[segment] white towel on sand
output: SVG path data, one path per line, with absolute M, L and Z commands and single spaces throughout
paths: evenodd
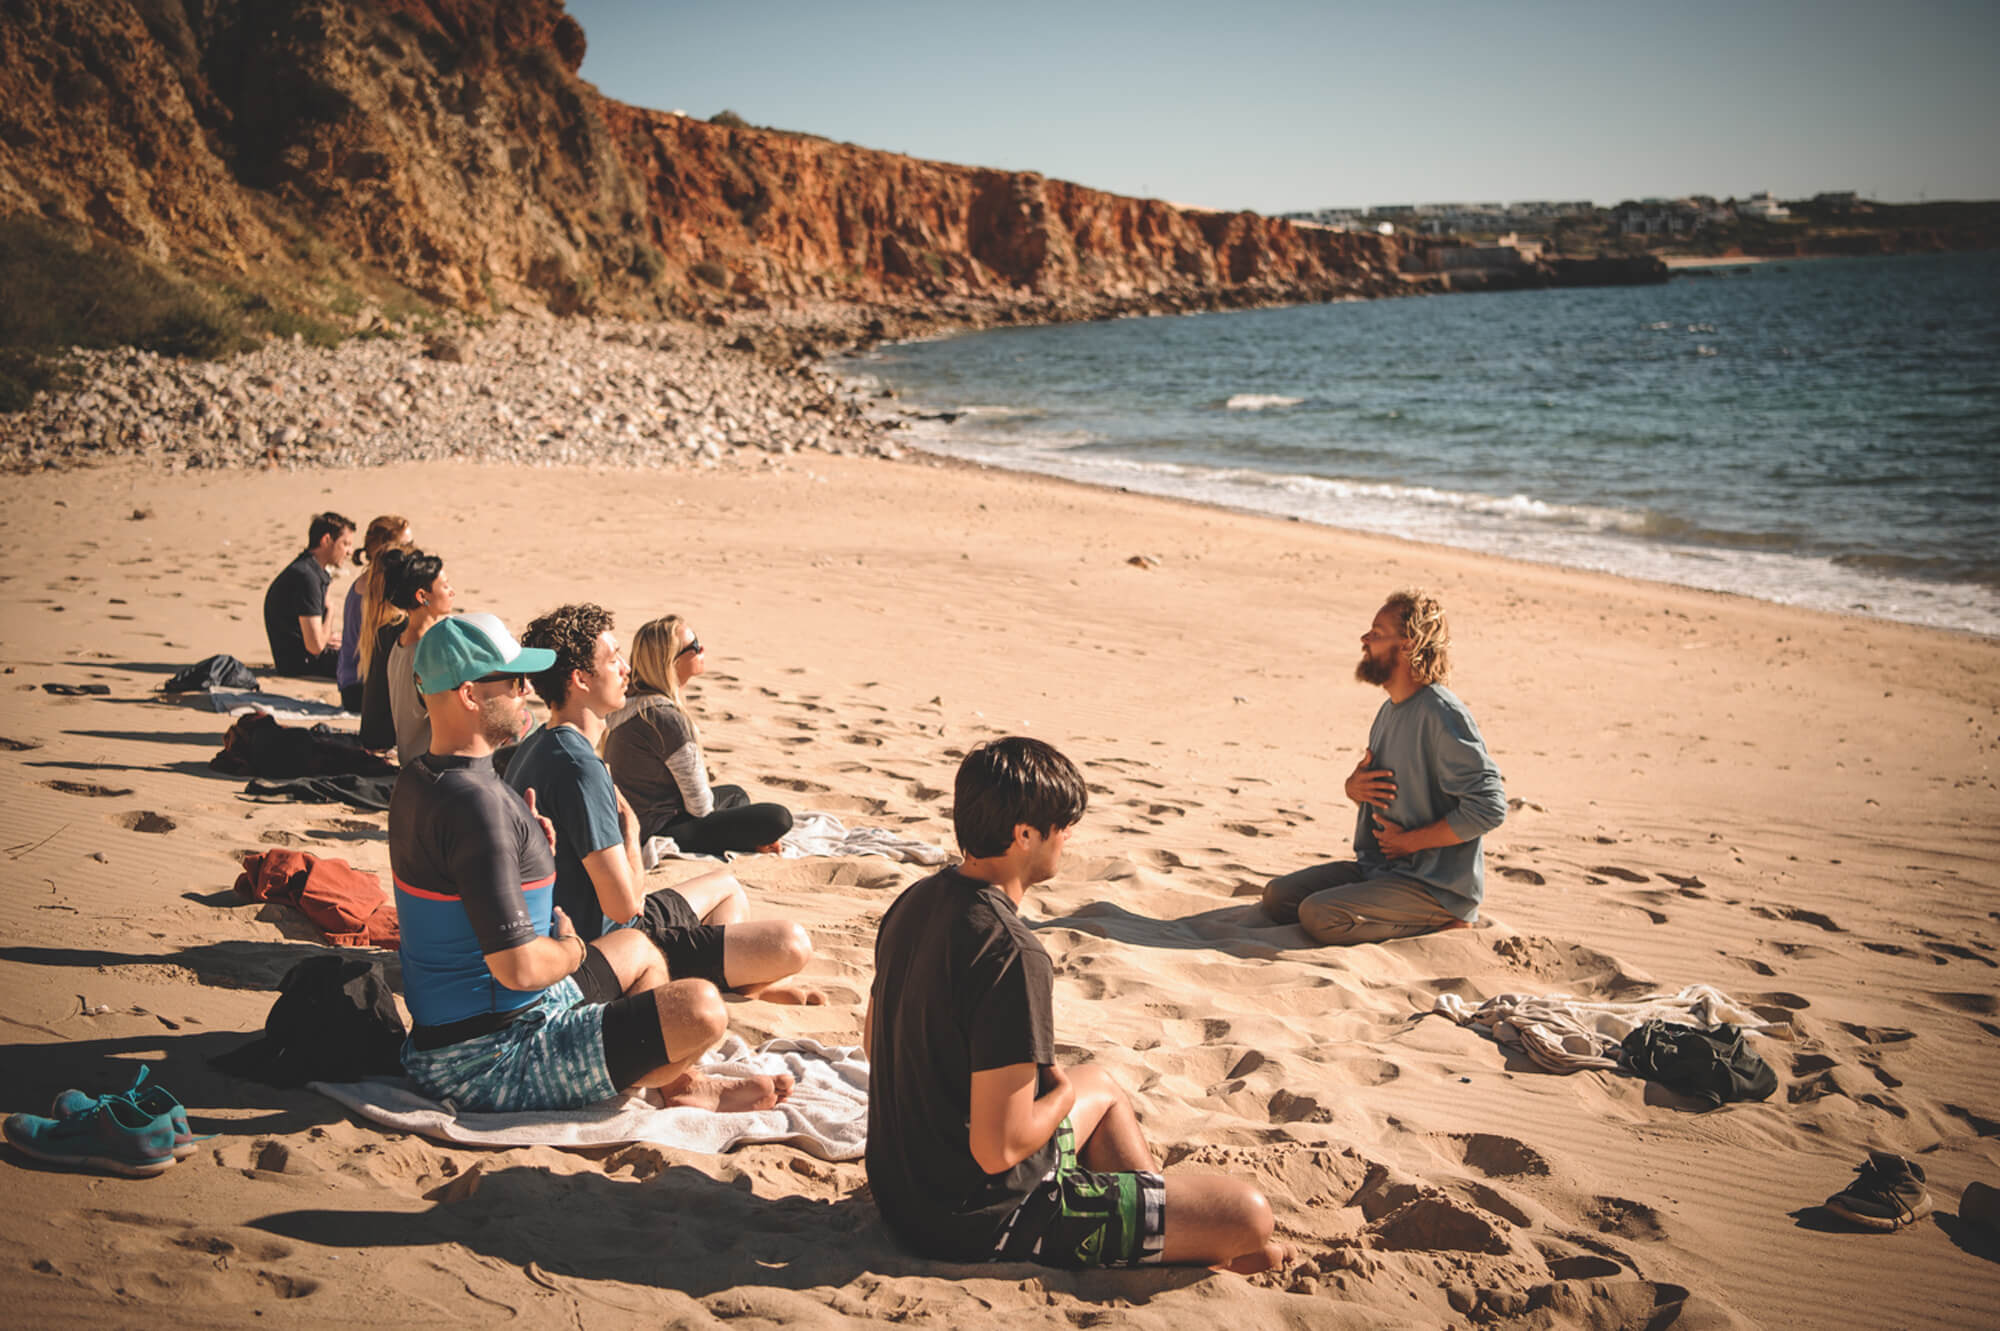
M 790 859 L 811 856 L 870 856 L 929 866 L 945 865 L 953 858 L 945 849 L 885 828 L 862 827 L 848 828 L 832 813 L 806 812 L 797 815 L 792 829 L 779 841 L 780 854 Z M 642 848 L 643 867 L 649 870 L 666 858 L 697 859 L 723 858 L 683 852 L 671 837 L 657 836 L 648 839 Z
M 1473 1009 L 1458 994 L 1439 994 L 1432 1010 L 1523 1053 L 1546 1070 L 1564 1073 L 1586 1068 L 1618 1068 L 1621 1064 L 1618 1055 L 1622 1039 L 1647 1021 L 1658 1020 L 1711 1029 L 1724 1023 L 1751 1030 L 1767 1027 L 1766 1021 L 1709 985 L 1691 985 L 1672 995 L 1650 995 L 1633 1000 L 1612 1002 L 1588 1001 L 1560 993 L 1547 995 L 1501 994 Z
M 624 1094 L 577 1110 L 502 1114 L 463 1113 L 420 1094 L 407 1079 L 374 1079 L 349 1083 L 311 1082 L 308 1087 L 385 1126 L 449 1142 L 500 1147 L 533 1145 L 598 1146 L 647 1141 L 699 1152 L 718 1153 L 748 1144 L 784 1142 L 830 1162 L 859 1159 L 865 1151 L 869 1068 L 858 1047 L 824 1046 L 808 1038 L 771 1040 L 754 1051 L 733 1034 L 701 1061 L 700 1070 L 707 1075 L 736 1076 L 790 1072 L 796 1083 L 791 1095 L 774 1109 L 724 1114 L 691 1108 L 659 1108 L 639 1093 Z

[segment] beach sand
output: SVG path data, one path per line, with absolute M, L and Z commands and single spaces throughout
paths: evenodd
M 0 1004 L 8 1110 L 39 1111 L 63 1087 L 121 1088 L 143 1061 L 216 1138 L 155 1180 L 113 1179 L 0 1158 L 0 1293 L 13 1326 L 778 1325 L 1273 1327 L 1968 1327 L 2000 1307 L 2000 1236 L 1955 1219 L 1967 1182 L 2000 1183 L 2000 833 L 2000 642 L 1548 568 L 952 465 L 800 458 L 777 470 L 648 474 L 431 464 L 362 471 L 156 474 L 128 467 L 10 478 L 1 494 L 0 648 Z M 865 1196 L 863 1169 L 768 1145 L 715 1157 L 659 1148 L 469 1150 L 377 1130 L 322 1097 L 224 1078 L 205 1062 L 260 1027 L 278 977 L 317 942 L 288 908 L 239 904 L 229 890 L 242 852 L 288 844 L 388 875 L 382 817 L 331 806 L 255 804 L 207 764 L 228 722 L 154 693 L 169 672 L 217 651 L 265 663 L 259 604 L 314 509 L 403 512 L 446 561 L 462 606 L 525 621 L 562 600 L 601 600 L 626 635 L 655 613 L 689 613 L 711 655 L 695 697 L 719 780 L 948 846 L 948 787 L 965 748 L 1009 731 L 1051 739 L 1085 768 L 1093 798 L 1059 875 L 1023 903 L 1057 965 L 1057 1042 L 1065 1062 L 1098 1061 L 1129 1091 L 1170 1171 L 1214 1167 L 1257 1178 L 1302 1261 L 1258 1279 L 1181 1270 L 1072 1275 L 1025 1266 L 949 1267 L 901 1254 Z M 1411 583 L 1441 592 L 1455 628 L 1455 688 L 1478 718 L 1516 805 L 1487 845 L 1488 901 L 1480 928 L 1386 946 L 1318 951 L 1253 909 L 1269 876 L 1346 853 L 1354 816 L 1340 790 L 1383 695 L 1351 680 L 1358 638 L 1386 591 Z M 1555 1076 L 1428 1011 L 1439 993 L 1622 996 L 1707 982 L 1785 1026 L 1754 1041 L 1780 1082 L 1772 1099 L 1706 1113 L 1644 1081 L 1600 1071 Z M 758 910 L 808 925 L 827 1007 L 731 1003 L 734 1031 L 855 1043 L 881 912 L 924 869 L 885 861 L 745 858 L 736 867 Z M 1927 1169 L 1938 1213 L 1895 1235 L 1840 1229 L 1819 1206 L 1873 1146 L 1911 1154 Z M 108 696 L 50 696 L 47 682 L 108 684 Z

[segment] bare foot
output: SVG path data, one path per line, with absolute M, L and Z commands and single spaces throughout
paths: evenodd
M 749 1112 L 771 1108 L 785 1100 L 793 1090 L 794 1080 L 789 1073 L 736 1078 L 684 1076 L 661 1091 L 663 1104 L 668 1107 L 696 1107 L 718 1112 Z
M 807 986 L 785 983 L 771 983 L 753 992 L 744 989 L 745 996 L 779 1004 L 811 1006 L 826 1005 L 827 997 L 823 991 Z
M 1252 1275 L 1268 1270 L 1281 1268 L 1291 1263 L 1297 1255 L 1291 1245 L 1272 1240 L 1268 1242 L 1258 1251 L 1241 1255 L 1217 1268 L 1243 1275 Z

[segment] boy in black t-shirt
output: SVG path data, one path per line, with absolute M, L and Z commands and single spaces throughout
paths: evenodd
M 875 976 L 863 1029 L 871 1070 L 866 1166 L 871 1188 L 889 1226 L 907 1246 L 946 1261 L 1027 1260 L 1070 1268 L 1157 1263 L 1217 1265 L 1248 1275 L 1288 1261 L 1289 1249 L 1273 1240 L 1269 1203 L 1253 1185 L 1221 1176 L 1161 1176 L 1125 1092 L 1098 1066 L 1061 1069 L 1054 1063 L 1051 960 L 1016 910 L 1027 887 L 1050 879 L 1087 800 L 1083 779 L 1067 758 L 1042 741 L 1009 736 L 968 753 L 957 774 L 953 820 L 964 860 L 906 890 L 887 912 L 877 935 Z

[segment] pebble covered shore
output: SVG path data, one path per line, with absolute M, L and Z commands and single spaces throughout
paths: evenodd
M 56 470 L 138 458 L 171 470 L 269 465 L 347 467 L 447 458 L 533 465 L 595 464 L 652 468 L 750 463 L 805 450 L 896 457 L 900 451 L 816 359 L 774 360 L 751 350 L 741 336 L 698 325 L 506 316 L 482 326 L 350 340 L 330 350 L 282 340 L 220 362 L 187 361 L 129 349 L 75 353 L 75 388 L 40 395 L 26 412 L 0 416 L 0 461 L 13 470 Z

